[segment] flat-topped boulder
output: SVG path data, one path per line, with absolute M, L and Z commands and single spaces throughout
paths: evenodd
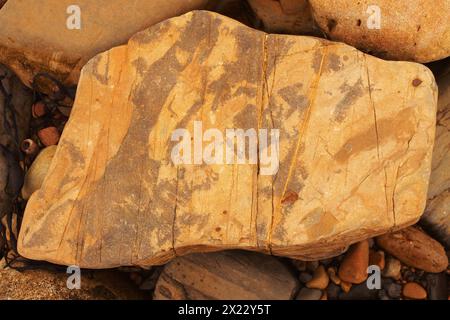
M 124 265 L 155 265 L 188 253 L 236 249 L 250 250 L 308 260 L 338 255 L 352 243 L 415 223 L 425 208 L 435 129 L 437 90 L 433 75 L 424 65 L 407 62 L 388 62 L 365 54 L 347 45 L 309 37 L 268 34 L 251 29 L 229 18 L 208 11 L 195 11 L 157 24 L 133 36 L 128 43 L 98 55 L 83 68 L 74 107 L 42 187 L 32 195 L 27 205 L 19 238 L 19 252 L 27 258 L 90 268 L 103 268 Z M 224 140 L 229 129 L 241 129 L 245 139 Z M 228 151 L 243 145 L 242 152 L 227 158 Z
M 30 86 L 36 74 L 44 72 L 49 74 L 67 85 L 76 85 L 81 69 L 86 62 L 97 54 L 118 45 L 126 43 L 130 37 L 137 32 L 165 19 L 185 13 L 193 9 L 202 8 L 208 0 L 140 0 L 132 1 L 110 0 L 79 0 L 75 2 L 71 0 L 45 0 L 37 1 L 15 0 L 8 1 L 2 6 L 0 0 L 0 62 L 11 68 L 21 79 L 26 85 Z

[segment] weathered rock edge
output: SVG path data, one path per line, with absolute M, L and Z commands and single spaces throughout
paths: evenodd
M 0 1 L 0 61 L 14 71 L 24 84 L 31 88 L 34 76 L 40 73 L 46 73 L 68 86 L 75 86 L 79 78 L 81 68 L 95 55 L 116 46 L 125 44 L 132 35 L 168 18 L 183 14 L 193 9 L 204 8 L 208 0 L 139 0 L 131 1 L 109 0 L 79 0 L 75 2 L 68 0 L 53 0 L 31 1 L 20 0 L 6 2 Z M 80 7 L 81 29 L 70 29 L 66 27 L 66 21 L 71 15 L 68 10 L 73 5 Z
M 430 71 L 422 65 L 408 62 L 387 62 L 362 53 L 350 46 L 309 37 L 270 35 L 250 29 L 228 18 L 206 11 L 196 11 L 165 21 L 135 35 L 126 46 L 117 47 L 94 58 L 83 68 L 74 108 L 42 188 L 33 194 L 28 203 L 19 238 L 19 252 L 27 258 L 90 268 L 103 268 L 124 265 L 148 265 L 165 263 L 177 255 L 237 248 L 304 259 L 318 259 L 340 254 L 351 243 L 416 223 L 425 206 L 434 137 L 437 96 L 436 84 Z M 192 121 L 202 119 L 204 128 L 280 128 L 280 168 L 276 176 L 260 176 L 257 165 L 174 166 L 170 160 L 172 130 L 187 127 L 192 133 Z

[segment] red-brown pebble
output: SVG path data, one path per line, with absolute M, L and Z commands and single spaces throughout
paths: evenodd
M 385 267 L 385 255 L 383 251 L 378 251 L 370 250 L 369 257 L 369 265 L 377 265 L 382 271 Z
M 377 244 L 387 252 L 408 266 L 423 270 L 427 272 L 438 273 L 446 270 L 448 265 L 448 259 L 444 248 L 441 244 L 419 229 L 415 227 L 409 227 L 399 231 L 383 235 L 376 238 Z
M 45 104 L 41 101 L 38 101 L 32 105 L 32 115 L 34 118 L 38 118 L 43 116 L 47 113 L 47 109 Z
M 45 146 L 56 145 L 58 144 L 60 136 L 59 132 L 56 127 L 48 127 L 38 131 L 38 136 L 40 140 Z
M 339 268 L 338 272 L 339 278 L 343 281 L 355 284 L 359 284 L 366 280 L 368 275 L 367 270 L 369 262 L 369 244 L 367 240 L 365 240 L 351 246 L 344 258 Z

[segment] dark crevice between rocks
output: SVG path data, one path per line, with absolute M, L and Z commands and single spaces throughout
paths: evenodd
M 5 5 L 8 0 L 0 0 L 0 9 Z

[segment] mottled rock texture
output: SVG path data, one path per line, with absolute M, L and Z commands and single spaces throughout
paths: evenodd
M 196 8 L 200 8 L 206 4 L 207 0 L 141 0 L 133 1 L 111 0 L 98 0 L 94 1 L 86 0 L 43 0 L 39 1 L 15 0 L 7 2 L 0 11 L 0 62 L 10 67 L 21 79 L 24 83 L 30 86 L 34 76 L 39 72 L 46 72 L 54 76 L 67 85 L 73 85 L 77 83 L 81 67 L 93 56 L 112 47 L 126 43 L 133 34 L 165 19 L 182 14 Z M 81 16 L 81 29 L 67 29 L 66 22 L 72 13 L 67 13 L 69 5 L 79 5 Z
M 445 72 L 438 80 L 439 90 L 436 137 L 433 155 L 432 169 L 428 194 L 428 202 L 422 221 L 427 228 L 441 241 L 448 247 L 450 247 L 450 72 Z
M 418 220 L 425 206 L 434 137 L 437 96 L 435 81 L 430 71 L 422 65 L 408 62 L 388 62 L 366 55 L 351 47 L 310 37 L 270 35 L 246 27 L 231 19 L 207 11 L 195 11 L 179 17 L 168 20 L 137 34 L 125 45 L 96 56 L 83 69 L 74 107 L 43 186 L 31 196 L 27 206 L 19 240 L 20 253 L 29 258 L 96 268 L 124 265 L 148 265 L 164 263 L 176 256 L 193 252 L 240 248 L 307 260 L 325 258 L 341 253 L 351 243 L 414 223 Z M 222 132 L 227 128 L 264 128 L 280 130 L 279 152 L 280 164 L 276 175 L 260 175 L 257 164 L 207 165 L 174 165 L 170 156 L 175 143 L 170 140 L 173 130 L 184 127 L 192 133 L 195 120 L 202 121 L 203 129 L 216 128 Z
M 349 0 L 310 0 L 314 18 L 322 30 L 333 40 L 342 41 L 365 51 L 369 51 L 381 57 L 396 60 L 407 60 L 421 62 L 428 62 L 438 60 L 450 56 L 450 0 L 435 0 L 431 1 L 423 0 L 400 1 L 394 0 L 363 0 L 359 1 Z M 373 17 L 373 11 L 367 9 L 372 5 L 380 7 L 380 29 L 369 29 L 367 21 Z
M 241 300 L 287 300 L 292 298 L 298 289 L 299 284 L 291 270 L 276 258 L 251 252 L 229 251 L 225 252 L 202 254 L 193 254 L 177 258 L 166 265 L 157 282 L 154 294 L 154 300 L 196 300 L 200 299 L 231 300 L 237 299 Z

